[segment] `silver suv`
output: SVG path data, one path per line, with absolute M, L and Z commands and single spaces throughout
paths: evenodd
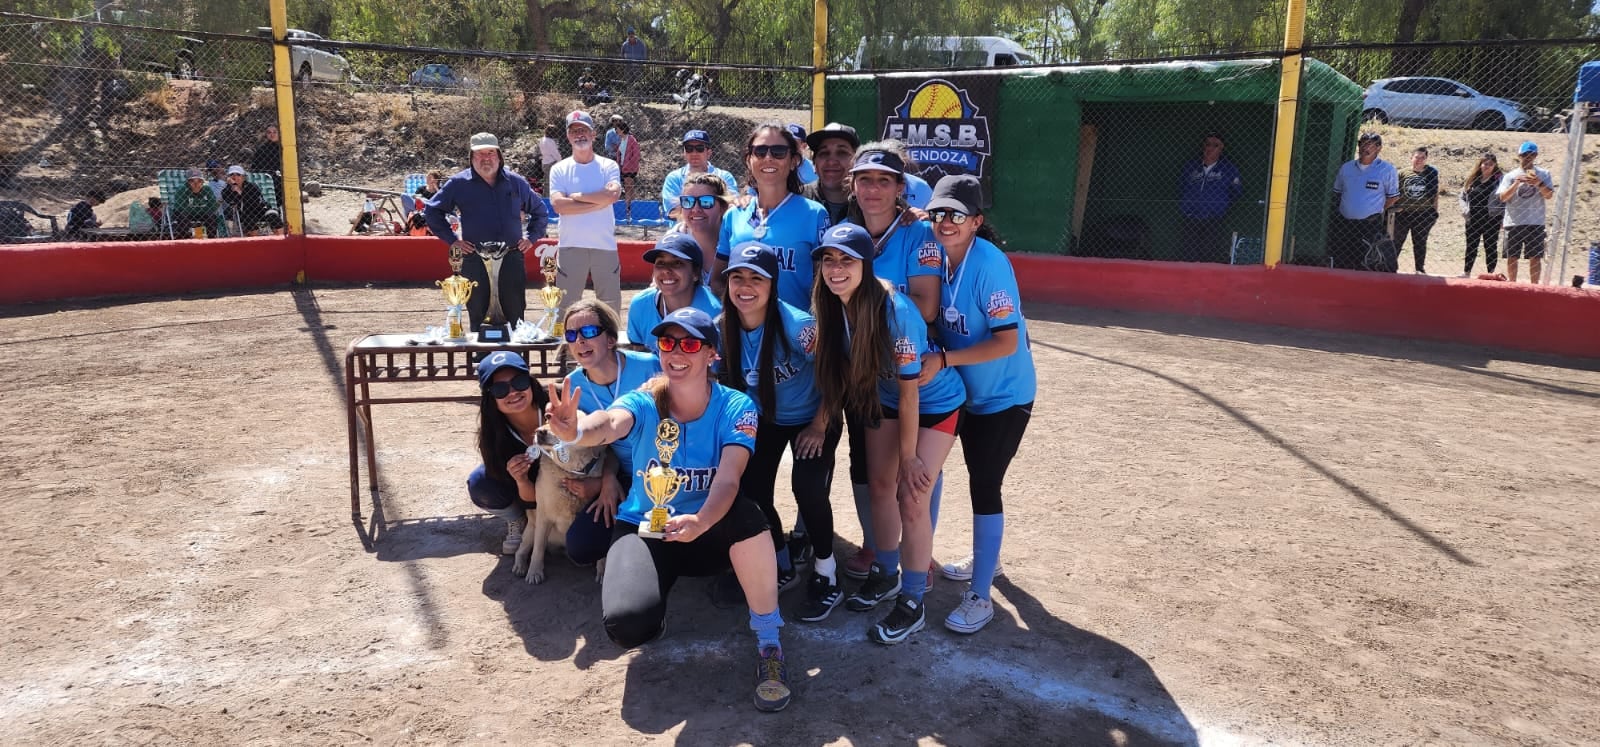
M 360 79 L 351 72 L 350 63 L 342 56 L 318 45 L 326 39 L 319 35 L 298 29 L 286 29 L 286 38 L 290 46 L 291 77 L 300 81 L 319 81 L 361 83 Z M 258 27 L 257 33 L 270 38 L 273 31 L 268 27 Z M 269 68 L 268 80 L 273 79 Z
M 1410 126 L 1427 126 L 1487 130 L 1529 130 L 1537 114 L 1518 102 L 1484 95 L 1463 84 L 1449 79 L 1428 77 L 1402 77 L 1375 80 L 1365 93 L 1363 108 L 1363 120 Z

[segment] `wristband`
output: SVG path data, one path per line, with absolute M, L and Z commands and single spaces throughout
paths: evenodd
M 941 368 L 947 368 L 949 367 L 947 355 L 946 351 L 942 350 L 940 351 L 941 359 Z
M 586 430 L 580 420 L 576 426 L 576 432 L 575 436 L 570 443 L 577 444 L 581 444 L 586 432 Z

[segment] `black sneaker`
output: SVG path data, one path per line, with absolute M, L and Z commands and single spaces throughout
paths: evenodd
M 793 568 L 786 570 L 780 567 L 777 571 L 777 588 L 779 595 L 797 586 L 800 580 L 800 576 L 798 570 Z
M 810 543 L 808 535 L 804 533 L 791 533 L 787 545 L 793 567 L 798 570 L 802 570 L 811 565 L 814 558 L 814 551 Z
M 882 602 L 892 599 L 898 595 L 901 589 L 901 578 L 899 572 L 890 578 L 881 564 L 873 563 L 865 581 L 848 599 L 847 606 L 854 611 L 864 611 L 872 609 Z
M 885 645 L 893 645 L 905 641 L 914 633 L 925 627 L 925 616 L 922 603 L 907 596 L 901 596 L 895 604 L 892 610 L 869 631 L 869 640 Z
M 769 647 L 762 650 L 759 654 L 754 702 L 757 709 L 764 712 L 779 712 L 789 704 L 792 694 L 787 682 L 786 666 L 782 651 L 775 647 Z
M 843 599 L 842 586 L 836 581 L 831 581 L 821 574 L 812 572 L 807 587 L 807 597 L 800 609 L 798 620 L 808 622 L 819 622 L 825 620 L 831 612 Z

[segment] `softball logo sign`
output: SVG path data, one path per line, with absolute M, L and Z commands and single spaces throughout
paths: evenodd
M 991 149 L 989 120 L 974 102 L 968 90 L 945 79 L 930 79 L 905 92 L 903 99 L 885 119 L 883 137 L 905 141 L 913 158 L 922 168 L 924 177 L 932 181 L 943 175 L 967 173 L 982 178 Z

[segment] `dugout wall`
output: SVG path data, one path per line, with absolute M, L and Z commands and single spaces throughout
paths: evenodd
M 929 118 L 929 112 L 908 111 L 918 89 L 941 81 L 960 91 L 964 105 L 960 122 L 980 122 L 989 135 L 983 148 L 968 145 L 971 157 L 964 170 L 982 175 L 994 208 L 990 212 L 1011 250 L 1107 257 L 1180 260 L 1195 258 L 1178 211 L 1179 180 L 1185 163 L 1198 154 L 1202 135 L 1215 130 L 1225 139 L 1225 155 L 1239 170 L 1243 192 L 1225 216 L 1225 232 L 1258 241 L 1263 237 L 1280 64 L 1278 60 L 1247 60 L 968 71 L 833 75 L 827 78 L 827 119 L 856 126 L 864 141 L 885 136 L 895 122 L 931 181 L 953 169 L 927 161 L 959 161 L 959 142 L 939 142 L 931 135 L 943 121 L 953 133 L 957 120 Z M 1306 61 L 1297 133 L 1285 262 L 1321 265 L 1333 176 L 1352 150 L 1359 126 L 1362 88 L 1322 63 Z

